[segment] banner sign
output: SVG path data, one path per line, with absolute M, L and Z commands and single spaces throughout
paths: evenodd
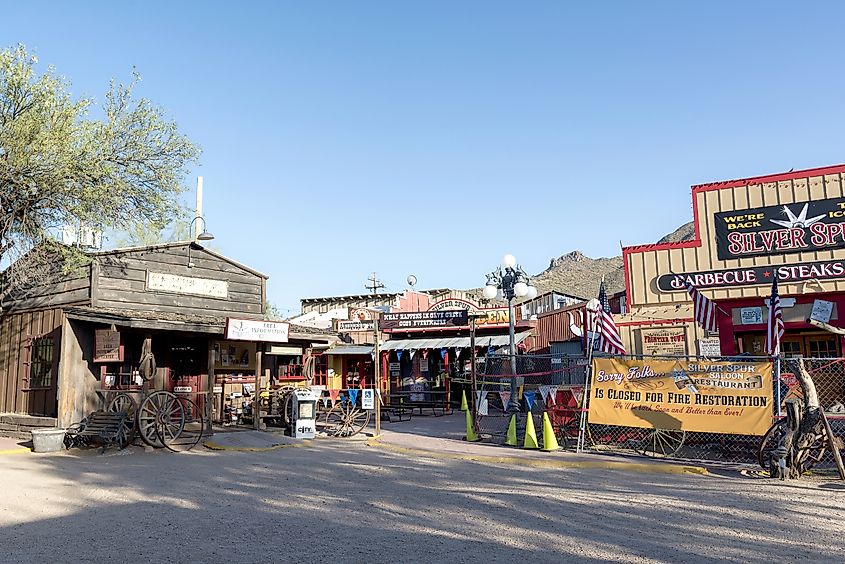
M 803 263 L 783 265 L 761 266 L 701 272 L 670 274 L 665 274 L 656 278 L 656 285 L 661 292 L 685 292 L 684 279 L 698 289 L 715 288 L 726 288 L 756 285 L 772 285 L 773 276 L 777 276 L 779 283 L 793 283 L 812 280 L 845 279 L 845 260 L 832 260 L 809 263 Z
M 589 422 L 633 427 L 763 436 L 771 425 L 773 412 L 772 364 L 763 362 L 734 363 L 730 362 L 705 362 L 681 360 L 648 360 L 594 359 L 589 405 Z
M 247 319 L 227 318 L 226 323 L 226 331 L 225 335 L 227 340 L 239 340 L 284 343 L 288 342 L 289 328 L 289 323 Z
M 476 327 L 507 327 L 509 324 L 509 312 L 507 307 L 503 308 L 482 308 L 478 305 L 469 301 L 456 298 L 448 298 L 435 303 L 430 306 L 428 311 L 436 311 L 464 309 L 473 314 L 484 314 L 475 318 Z
M 718 259 L 725 260 L 754 256 L 783 254 L 845 247 L 845 199 L 837 198 L 800 203 L 764 207 L 739 211 L 721 212 L 714 215 Z
M 406 329 L 434 328 L 449 327 L 459 327 L 468 325 L 468 315 L 467 310 L 446 310 L 442 311 L 413 312 L 395 313 L 385 313 L 379 321 L 379 328 L 383 330 Z
M 641 329 L 642 347 L 642 354 L 647 355 L 664 355 L 681 356 L 687 354 L 686 335 L 686 329 L 683 327 L 670 327 L 672 328 L 650 329 Z

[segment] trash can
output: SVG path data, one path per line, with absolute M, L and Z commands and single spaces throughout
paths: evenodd
M 32 430 L 31 434 L 34 452 L 39 453 L 55 452 L 60 451 L 64 443 L 65 429 L 50 428 L 46 429 L 40 429 Z

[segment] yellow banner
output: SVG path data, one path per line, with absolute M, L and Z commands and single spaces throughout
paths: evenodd
M 678 360 L 642 360 L 594 359 L 589 404 L 589 423 L 595 423 L 636 427 L 763 436 L 772 422 L 773 407 L 772 364 L 764 362 L 713 362 Z

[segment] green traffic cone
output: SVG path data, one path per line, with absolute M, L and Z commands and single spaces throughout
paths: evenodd
M 518 446 L 518 443 L 516 427 L 516 415 L 514 414 L 511 418 L 509 423 L 505 445 L 510 446 Z
M 528 410 L 527 416 L 525 434 L 522 449 L 538 449 L 539 447 L 536 433 L 531 412 Z
M 461 411 L 468 411 L 468 407 L 466 395 L 465 391 L 462 391 L 462 396 L 460 408 Z
M 480 440 L 475 431 L 473 427 L 472 415 L 467 408 L 466 412 L 466 441 L 471 442 L 476 442 Z

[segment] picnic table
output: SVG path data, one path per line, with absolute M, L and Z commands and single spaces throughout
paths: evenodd
M 385 409 L 390 410 L 408 410 L 412 414 L 414 409 L 418 409 L 420 414 L 423 415 L 423 409 L 431 409 L 433 416 L 439 416 L 451 414 L 452 408 L 449 402 L 449 390 L 427 390 L 425 391 L 401 391 L 393 392 L 388 395 L 389 403 Z

